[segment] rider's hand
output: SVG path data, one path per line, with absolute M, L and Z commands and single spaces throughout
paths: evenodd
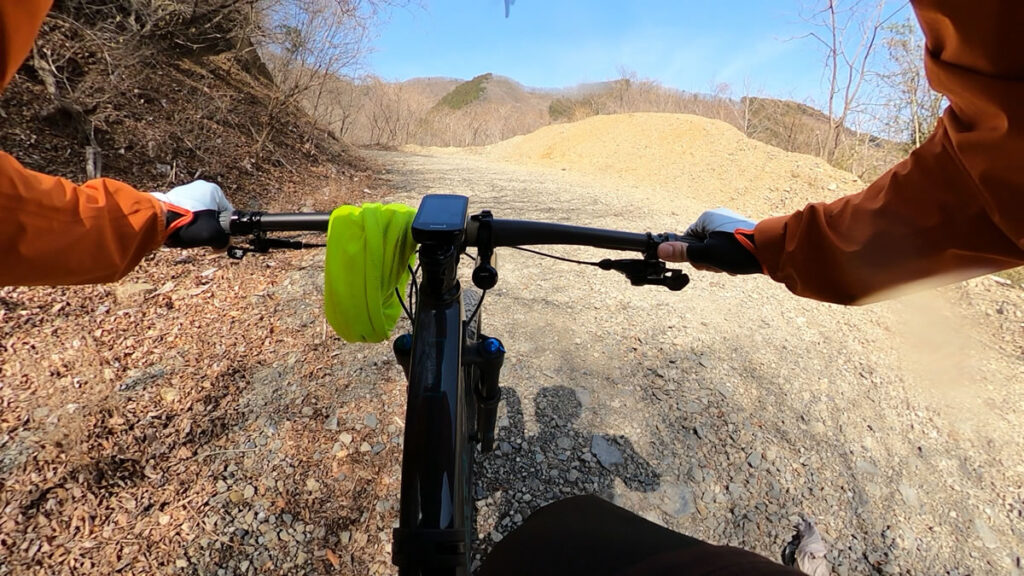
M 198 180 L 188 184 L 174 188 L 166 193 L 151 193 L 164 203 L 167 211 L 167 229 L 169 234 L 165 243 L 169 247 L 186 248 L 208 246 L 217 249 L 222 249 L 228 246 L 230 239 L 220 224 L 220 212 L 234 210 L 218 185 L 202 180 Z
M 754 238 L 754 222 L 728 209 L 721 208 L 704 212 L 687 230 L 684 235 L 684 242 L 669 242 L 661 244 L 658 248 L 658 256 L 663 260 L 671 262 L 689 262 L 698 269 L 735 274 L 750 274 L 762 272 L 762 268 L 755 255 Z

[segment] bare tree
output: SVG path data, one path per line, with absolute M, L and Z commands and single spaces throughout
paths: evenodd
M 355 127 L 366 103 L 366 86 L 355 78 L 330 76 L 325 80 L 322 90 L 322 114 L 326 128 L 341 139 L 348 139 Z
M 377 77 L 371 76 L 365 80 L 366 92 L 366 101 L 363 111 L 365 125 L 353 139 L 355 142 L 372 146 L 385 147 L 399 146 L 413 141 L 418 129 L 418 123 L 425 113 L 425 106 L 415 98 L 408 87 L 401 83 L 388 83 Z
M 756 100 L 763 98 L 763 89 L 759 87 L 755 89 L 750 78 L 746 77 L 743 84 L 743 95 L 740 99 L 736 111 L 737 127 L 748 137 L 755 138 L 759 131 L 759 127 L 754 121 L 753 114 Z
M 348 75 L 359 69 L 369 49 L 370 32 L 377 16 L 384 8 L 408 4 L 407 0 L 259 0 L 257 8 L 261 25 L 255 39 L 255 44 L 268 64 L 278 87 L 261 125 L 252 127 L 259 139 L 256 153 L 258 158 L 270 136 L 280 126 L 277 121 L 281 110 L 302 103 L 318 123 L 329 123 L 324 103 L 329 80 Z
M 944 107 L 945 100 L 942 95 L 932 90 L 926 79 L 923 66 L 924 38 L 917 24 L 911 19 L 887 24 L 883 42 L 889 54 L 889 70 L 879 75 L 882 90 L 887 92 L 886 106 L 888 111 L 888 124 L 893 127 L 891 136 L 913 148 L 920 146 L 933 130 Z
M 824 0 L 807 20 L 817 29 L 807 34 L 825 49 L 825 69 L 828 85 L 826 108 L 828 125 L 819 142 L 819 155 L 830 162 L 834 160 L 852 116 L 867 109 L 861 98 L 866 79 L 870 76 L 876 49 L 885 25 L 906 7 L 907 3 L 903 2 L 895 9 L 888 8 L 889 0 Z

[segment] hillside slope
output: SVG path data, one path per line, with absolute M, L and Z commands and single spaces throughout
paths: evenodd
M 58 11 L 44 24 L 38 53 L 50 56 L 28 60 L 0 99 L 5 121 L 0 137 L 0 148 L 16 156 L 26 167 L 59 174 L 80 182 L 86 178 L 85 147 L 92 146 L 101 153 L 103 176 L 125 180 L 142 189 L 164 189 L 202 177 L 219 182 L 232 199 L 243 204 L 269 201 L 286 181 L 299 182 L 326 163 L 352 175 L 363 168 L 354 152 L 325 137 L 297 107 L 280 104 L 276 87 L 252 68 L 250 51 L 237 51 L 227 47 L 196 53 L 182 50 L 157 39 L 103 36 L 68 21 L 79 14 L 69 7 L 67 12 Z
M 121 282 L 104 285 L 48 288 L 0 287 L 0 553 L 0 574 L 115 574 L 217 573 L 234 547 L 244 545 L 219 515 L 237 509 L 236 494 L 223 483 L 260 478 L 269 467 L 282 465 L 277 452 L 245 460 L 232 443 L 251 433 L 258 419 L 283 418 L 317 405 L 315 386 L 292 392 L 281 390 L 282 363 L 302 361 L 301 370 L 337 365 L 328 346 L 310 347 L 322 334 L 319 325 L 292 324 L 295 302 L 287 302 L 288 271 L 304 265 L 302 255 L 284 254 L 230 261 L 223 254 L 163 249 L 149 256 Z M 200 177 L 218 181 L 237 208 L 258 207 L 274 210 L 325 209 L 375 196 L 370 165 L 317 130 L 301 110 L 282 104 L 274 86 L 233 46 L 209 46 L 203 51 L 184 48 L 168 38 L 111 32 L 128 20 L 95 16 L 90 10 L 112 10 L 149 3 L 68 3 L 60 3 L 37 43 L 38 61 L 26 63 L 0 100 L 0 146 L 30 168 L 80 181 L 85 178 L 85 146 L 100 150 L 102 175 L 125 180 L 144 190 L 164 190 Z M 294 476 L 259 491 L 273 490 L 274 514 L 284 510 L 312 522 L 305 509 L 279 499 L 305 489 L 307 477 L 328 474 L 300 456 L 286 456 Z M 367 505 L 332 490 L 316 507 L 320 525 L 358 519 Z M 275 552 L 272 563 L 250 549 L 243 560 L 251 572 L 296 563 L 298 551 Z M 298 535 L 319 551 L 338 546 L 337 530 Z M 346 379 L 338 374 L 322 398 L 335 403 Z M 367 573 L 366 561 L 358 557 L 353 572 Z M 325 572 L 331 563 L 320 556 L 317 571 Z M 304 293 L 302 302 L 316 308 L 316 299 Z M 366 400 L 352 400 L 348 406 L 363 410 Z

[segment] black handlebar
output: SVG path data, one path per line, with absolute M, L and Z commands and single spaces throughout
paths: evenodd
M 230 235 L 243 235 L 258 234 L 264 232 L 326 232 L 328 227 L 330 213 L 274 213 L 239 211 L 222 213 L 221 224 L 224 230 Z
M 577 226 L 555 223 L 531 221 L 493 219 L 492 224 L 493 246 L 557 245 L 580 245 L 613 250 L 644 251 L 649 245 L 650 235 Z M 476 246 L 475 223 L 471 221 L 467 229 L 467 245 Z
M 578 245 L 613 250 L 647 252 L 663 242 L 684 240 L 680 235 L 668 233 L 654 235 L 536 221 L 491 219 L 491 243 L 493 247 L 503 247 L 537 245 Z M 272 213 L 236 211 L 225 214 L 221 224 L 230 235 L 249 235 L 267 232 L 326 232 L 331 213 Z M 466 224 L 466 246 L 478 246 L 478 221 L 472 219 Z
M 662 242 L 677 241 L 690 241 L 685 237 L 671 233 L 657 234 L 643 234 L 546 222 L 493 219 L 489 212 L 485 211 L 467 220 L 463 244 L 479 248 L 478 268 L 474 273 L 474 282 L 483 289 L 493 286 L 497 276 L 489 261 L 494 248 L 533 245 L 567 245 L 588 246 L 602 249 L 641 252 L 643 259 L 607 260 L 592 264 L 606 270 L 615 270 L 625 275 L 633 285 L 662 285 L 676 292 L 688 284 L 689 277 L 678 270 L 670 270 L 657 257 L 657 248 Z M 240 260 L 247 252 L 266 252 L 274 248 L 286 248 L 299 249 L 319 245 L 267 237 L 266 232 L 327 232 L 330 213 L 271 213 L 239 211 L 225 214 L 220 223 L 230 235 L 252 235 L 248 247 L 229 246 L 228 256 Z

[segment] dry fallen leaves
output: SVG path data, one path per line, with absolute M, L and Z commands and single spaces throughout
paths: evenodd
M 337 570 L 340 566 L 340 560 L 337 555 L 334 551 L 330 549 L 326 549 L 325 553 L 326 557 L 333 567 Z
M 317 420 L 303 417 L 299 408 L 314 405 L 320 414 L 332 408 L 343 380 L 329 368 L 337 364 L 317 322 L 292 322 L 298 314 L 318 317 L 318 253 L 274 254 L 211 267 L 204 259 L 177 262 L 178 252 L 164 251 L 148 258 L 125 282 L 146 285 L 120 294 L 133 297 L 131 308 L 118 301 L 118 291 L 111 287 L 39 288 L 0 288 L 0 352 L 3 369 L 0 404 L 0 554 L 5 568 L 15 573 L 78 574 L 153 573 L 178 565 L 211 572 L 225 561 L 258 563 L 234 530 L 248 515 L 257 526 L 256 506 L 274 514 L 290 514 L 312 528 L 306 543 L 324 551 L 337 546 L 340 529 L 360 520 L 382 495 L 353 486 L 358 477 L 397 473 L 397 454 L 384 454 L 351 473 L 347 486 L 332 475 L 332 458 L 316 459 L 313 453 L 331 448 L 333 441 Z M 253 380 L 275 365 L 289 365 L 305 385 L 302 399 L 278 393 L 274 380 L 258 398 Z M 344 569 L 364 574 L 385 555 L 378 542 L 366 542 L 344 558 Z M 270 422 L 279 422 L 289 438 L 283 445 L 246 446 L 256 436 L 278 437 L 267 432 Z M 259 565 L 275 571 L 287 562 L 287 552 L 278 546 Z M 334 552 L 308 561 L 322 569 L 343 567 L 343 560 Z M 368 398 L 352 409 L 386 414 L 379 398 Z M 390 524 L 391 518 L 374 515 L 374 523 Z M 230 481 L 222 494 L 216 483 Z M 283 472 L 284 460 L 295 472 Z

